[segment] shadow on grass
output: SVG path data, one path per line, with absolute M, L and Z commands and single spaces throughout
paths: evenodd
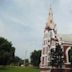
M 6 66 L 0 66 L 0 70 L 7 70 L 10 69 Z
M 38 69 L 39 69 L 39 67 L 34 66 L 31 68 Z

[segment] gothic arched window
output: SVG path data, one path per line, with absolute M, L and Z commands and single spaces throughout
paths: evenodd
M 50 20 L 50 23 L 52 23 L 52 20 Z
M 42 57 L 42 64 L 44 64 L 44 57 Z

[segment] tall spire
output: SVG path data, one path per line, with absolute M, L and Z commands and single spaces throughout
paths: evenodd
M 56 24 L 54 23 L 53 18 L 53 13 L 52 8 L 53 0 L 50 0 L 50 7 L 49 5 L 50 8 L 49 9 L 48 18 L 46 26 L 46 29 L 50 30 L 48 29 L 54 29 Z
M 54 29 L 55 25 L 53 19 L 53 14 L 51 6 L 50 5 L 48 16 L 48 21 L 46 27 L 46 29 L 50 28 L 48 29 Z

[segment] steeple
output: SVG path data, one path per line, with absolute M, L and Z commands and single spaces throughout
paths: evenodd
M 48 16 L 48 20 L 46 25 L 46 29 L 50 30 L 48 29 L 54 29 L 55 28 L 55 24 L 53 20 L 53 15 L 52 8 L 50 6 Z
M 50 53 L 51 55 L 51 49 L 55 50 L 57 44 L 61 44 L 61 41 L 57 33 L 56 25 L 53 18 L 53 13 L 51 5 L 49 9 L 49 10 L 47 23 L 44 31 L 43 44 L 42 43 L 43 47 L 41 57 L 40 69 L 41 68 L 45 68 L 43 69 L 48 68 L 46 69 L 51 68 L 50 66 L 51 58 Z M 49 72 L 48 70 L 47 72 Z

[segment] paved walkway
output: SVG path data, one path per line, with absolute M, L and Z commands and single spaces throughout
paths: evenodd
M 52 72 L 50 70 L 46 70 L 44 71 L 39 71 L 42 72 Z

